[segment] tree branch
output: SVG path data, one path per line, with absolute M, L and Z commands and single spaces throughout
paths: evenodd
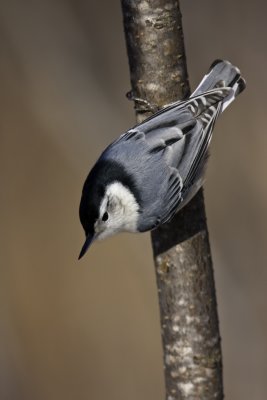
M 222 372 L 222 361 L 214 280 L 202 189 L 187 206 L 169 223 L 152 232 L 152 241 L 156 271 L 160 309 L 166 386 L 166 400 L 194 399 L 198 400 L 223 399 Z M 187 74 L 180 7 L 178 0 L 121 0 L 129 62 L 133 97 L 140 98 L 160 107 L 175 100 L 189 96 L 190 91 Z M 136 115 L 139 123 L 149 115 L 149 109 L 145 102 L 136 101 Z

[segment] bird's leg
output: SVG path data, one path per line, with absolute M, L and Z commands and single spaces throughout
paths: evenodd
M 126 93 L 126 97 L 130 100 L 135 102 L 135 108 L 137 112 L 141 112 L 143 113 L 150 112 L 153 114 L 157 112 L 160 108 L 155 104 L 150 103 L 148 100 L 141 98 L 135 96 L 132 90 Z M 137 106 L 138 104 L 139 106 L 139 107 Z

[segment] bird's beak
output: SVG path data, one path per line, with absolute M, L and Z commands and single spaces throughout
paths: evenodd
M 78 260 L 80 260 L 84 255 L 87 251 L 94 240 L 95 239 L 95 235 L 88 234 L 88 236 L 86 238 L 85 242 L 82 247 L 81 251 L 79 255 Z

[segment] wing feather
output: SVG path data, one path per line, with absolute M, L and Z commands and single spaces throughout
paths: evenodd
M 188 200 L 192 194 L 192 188 L 200 186 L 199 178 L 201 177 L 207 157 L 207 153 L 211 138 L 214 124 L 221 111 L 223 99 L 229 95 L 231 88 L 218 88 L 191 98 L 185 101 L 173 103 L 122 135 L 117 141 L 132 146 L 136 142 L 136 152 L 133 156 L 137 157 L 137 148 L 140 155 L 143 151 L 147 161 L 152 169 L 154 164 L 157 169 L 153 173 L 161 176 L 160 193 L 158 198 L 148 200 L 155 203 L 150 203 L 144 211 L 146 219 L 139 222 L 141 230 L 145 230 L 153 228 L 168 221 Z M 160 173 L 159 168 L 163 168 L 166 173 Z M 153 185 L 147 181 L 146 185 Z M 151 192 L 156 189 L 151 188 Z M 149 204 L 147 200 L 144 204 Z M 130 151 L 129 156 L 133 155 Z

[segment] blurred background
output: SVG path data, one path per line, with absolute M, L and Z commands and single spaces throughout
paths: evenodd
M 126 100 L 125 94 L 130 88 L 128 69 L 119 1 L 65 0 L 1 0 L 0 7 L 0 153 L 1 176 L 0 333 L 0 400 L 83 400 L 91 399 L 163 400 L 164 390 L 159 314 L 149 235 L 121 235 L 93 246 L 87 256 L 78 264 L 77 258 L 84 236 L 78 218 L 78 209 L 83 181 L 100 152 L 107 144 L 134 123 L 133 104 Z M 209 0 L 195 1 L 182 1 L 182 6 L 189 75 L 192 88 L 197 84 L 215 58 L 226 58 L 239 66 L 247 80 L 247 90 L 220 119 L 214 136 L 205 189 L 210 236 L 214 262 L 223 350 L 225 391 L 227 399 L 262 400 L 266 398 L 267 384 L 267 242 L 267 185 L 266 174 L 267 134 L 266 129 L 267 55 L 265 46 L 267 5 L 263 0 L 224 2 Z

